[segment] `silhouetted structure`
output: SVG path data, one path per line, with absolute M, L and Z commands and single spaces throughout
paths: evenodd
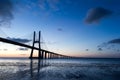
M 42 50 L 40 44 L 42 43 L 40 41 L 41 33 L 39 30 L 39 37 L 37 41 L 36 38 L 36 32 L 34 31 L 33 41 L 33 45 L 31 46 L 21 43 L 10 40 L 3 38 L 0 37 L 0 41 L 3 42 L 16 45 L 24 47 L 29 48 L 31 49 L 31 53 L 29 58 L 32 59 L 55 59 L 53 58 L 57 59 L 61 59 L 61 58 L 65 59 L 74 58 L 70 56 L 63 55 L 49 51 L 43 49 Z M 33 52 L 34 50 L 38 50 L 38 57 L 33 57 Z M 37 42 L 39 44 L 39 48 L 38 48 L 34 46 Z

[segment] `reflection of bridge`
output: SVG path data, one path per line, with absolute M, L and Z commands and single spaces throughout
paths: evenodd
M 36 35 L 35 31 L 34 30 L 33 42 L 33 46 L 31 46 L 21 43 L 7 39 L 3 38 L 0 37 L 0 41 L 3 42 L 11 44 L 20 46 L 24 47 L 29 48 L 31 49 L 31 53 L 29 58 L 32 59 L 36 59 L 34 58 L 39 59 L 45 59 L 58 58 L 72 58 L 72 57 L 60 54 L 49 51 L 42 49 L 41 50 L 41 45 L 39 44 L 41 44 L 40 40 L 41 34 L 39 30 L 39 38 L 37 41 L 35 37 Z M 38 50 L 38 57 L 33 57 L 33 50 Z M 40 48 L 34 47 L 35 43 L 38 43 L 39 47 Z

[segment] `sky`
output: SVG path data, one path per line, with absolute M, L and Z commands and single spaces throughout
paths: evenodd
M 3 37 L 12 40 L 27 44 L 32 45 L 33 31 L 37 31 L 35 32 L 41 31 L 42 39 L 43 39 L 41 43 L 42 48 L 61 54 L 80 57 L 101 57 L 116 58 L 120 58 L 120 22 L 119 24 L 120 18 L 120 1 L 118 0 L 0 0 L 0 37 Z M 30 50 L 22 47 L 16 46 L 10 44 L 0 43 L 0 57 L 28 57 L 30 54 Z M 36 51 L 35 54 L 37 53 Z

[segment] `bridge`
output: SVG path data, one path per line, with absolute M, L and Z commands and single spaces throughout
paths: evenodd
M 31 51 L 29 59 L 55 59 L 53 58 L 58 59 L 62 59 L 60 58 L 67 59 L 72 58 L 74 57 L 60 54 L 53 52 L 47 50 L 41 49 L 41 40 L 40 42 L 41 38 L 41 32 L 39 31 L 38 41 L 37 39 L 36 41 L 36 32 L 34 31 L 33 39 L 33 43 L 32 46 L 25 44 L 15 41 L 7 39 L 0 37 L 0 41 L 2 42 L 11 44 L 16 45 L 27 48 L 31 49 Z M 38 50 L 38 57 L 33 57 L 33 52 L 34 50 Z M 38 48 L 34 46 L 36 45 L 34 44 L 38 44 Z

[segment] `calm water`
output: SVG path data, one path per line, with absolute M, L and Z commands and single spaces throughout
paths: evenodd
M 64 59 L 59 59 L 41 60 L 42 61 L 38 60 L 20 59 L 0 59 L 0 80 L 119 80 L 120 78 L 120 59 L 68 59 L 70 60 Z

